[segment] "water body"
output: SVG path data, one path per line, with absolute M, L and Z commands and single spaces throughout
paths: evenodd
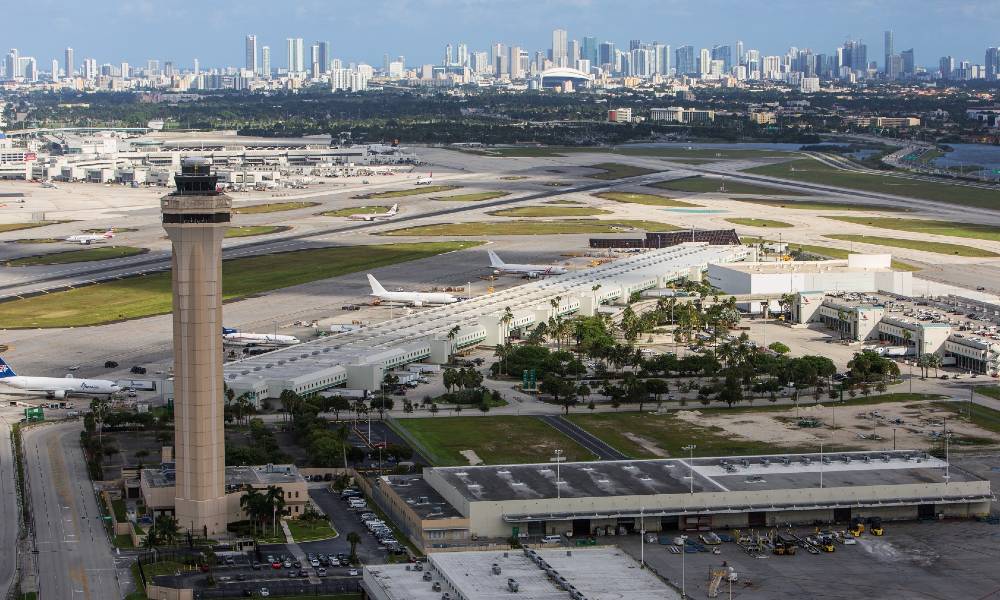
M 954 151 L 946 153 L 944 157 L 939 158 L 934 161 L 935 166 L 946 168 L 951 167 L 965 166 L 967 167 L 975 165 L 989 169 L 1000 169 L 1000 146 L 980 144 L 948 144 Z

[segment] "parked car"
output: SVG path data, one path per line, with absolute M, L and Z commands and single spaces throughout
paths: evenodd
M 261 597 L 269 597 L 270 595 L 269 589 L 266 587 L 262 587 L 259 591 Z
M 120 365 L 115 361 L 109 360 L 105 362 L 104 367 L 108 369 L 111 369 L 116 368 Z
M 322 568 L 317 569 L 317 575 L 320 577 L 324 577 L 328 574 L 326 569 L 321 567 Z

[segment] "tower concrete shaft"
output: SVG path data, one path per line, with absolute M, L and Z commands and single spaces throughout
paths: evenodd
M 172 243 L 175 447 L 176 474 L 175 509 L 179 526 L 198 534 L 214 535 L 226 531 L 227 513 L 225 486 L 224 403 L 222 328 L 222 241 L 231 219 L 231 198 L 216 191 L 216 177 L 211 175 L 208 160 L 187 158 L 182 165 L 182 172 L 176 176 L 177 191 L 163 198 L 161 202 L 163 225 Z

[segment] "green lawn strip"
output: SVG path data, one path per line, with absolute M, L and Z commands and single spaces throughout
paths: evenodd
M 511 175 L 507 176 L 501 176 L 500 178 L 501 180 L 510 181 L 516 181 L 526 179 L 528 178 L 528 176 L 518 175 Z
M 890 247 L 901 248 L 954 256 L 988 258 L 1000 256 L 999 254 L 986 250 L 969 246 L 939 242 L 877 236 L 871 236 L 848 234 L 832 234 L 823 236 L 831 239 Z
M 830 211 L 876 211 L 891 212 L 904 211 L 907 209 L 883 205 L 869 205 L 854 203 L 845 203 L 804 200 L 782 200 L 771 198 L 730 198 L 730 200 L 770 206 L 775 208 Z
M 23 238 L 25 239 L 10 240 L 9 243 L 24 244 L 43 244 L 58 243 L 66 241 L 61 238 Z
M 287 230 L 291 228 L 287 226 L 263 225 L 257 226 L 235 226 L 228 229 L 225 234 L 225 238 L 237 238 L 264 235 L 275 233 Z
M 758 194 L 788 196 L 797 196 L 810 195 L 802 192 L 755 184 L 729 179 L 694 176 L 685 178 L 647 184 L 652 187 L 674 191 L 697 193 Z
M 102 246 L 85 249 L 65 251 L 41 255 L 18 258 L 7 261 L 4 265 L 13 267 L 24 266 L 53 265 L 105 260 L 127 257 L 146 253 L 149 249 L 125 246 Z
M 508 208 L 486 213 L 493 216 L 510 217 L 579 217 L 612 214 L 611 211 L 590 207 L 580 206 L 524 206 L 520 207 Z
M 111 501 L 114 514 L 115 518 L 118 522 L 122 523 L 126 522 L 127 518 L 126 502 L 122 499 L 115 499 Z
M 479 245 L 477 241 L 446 241 L 430 243 L 411 243 L 321 248 L 233 259 L 223 262 L 224 299 L 232 300 L 281 288 L 432 256 Z M 100 283 L 70 290 L 0 303 L 0 323 L 9 328 L 84 326 L 167 313 L 171 310 L 171 286 L 169 272 Z
M 119 534 L 114 536 L 114 547 L 122 549 L 133 549 L 134 546 L 131 535 L 125 534 Z
M 969 414 L 971 409 L 971 423 L 977 426 L 992 432 L 1000 434 L 1000 411 L 987 407 L 965 401 L 957 402 L 934 402 L 933 406 L 944 409 L 956 414 L 960 418 L 969 422 Z M 976 389 L 977 393 L 982 393 L 982 386 Z
M 485 192 L 470 193 L 451 196 L 436 196 L 431 198 L 432 200 L 443 201 L 452 201 L 471 202 L 491 200 L 509 195 L 511 192 L 497 191 L 483 191 Z
M 0 224 L 0 233 L 41 227 L 68 222 L 65 220 L 48 220 L 44 221 L 25 223 Z
M 579 201 L 566 199 L 558 199 L 554 200 L 546 201 L 545 204 L 558 205 L 580 205 L 585 203 Z
M 1000 191 L 983 189 L 930 181 L 909 179 L 887 175 L 854 172 L 836 169 L 812 159 L 800 159 L 787 162 L 747 169 L 746 173 L 769 176 L 798 181 L 922 199 L 957 205 L 994 209 L 1000 206 Z
M 598 198 L 623 203 L 630 203 L 654 206 L 673 207 L 700 207 L 701 205 L 673 199 L 663 196 L 654 194 L 619 192 L 603 192 L 592 195 Z
M 472 450 L 487 464 L 549 463 L 556 449 L 562 449 L 568 461 L 592 460 L 594 455 L 549 425 L 533 417 L 525 416 L 471 416 L 467 417 L 438 417 L 407 419 L 398 419 L 394 422 L 417 440 L 421 446 L 429 450 L 442 466 L 468 465 L 468 460 L 459 453 L 464 450 Z
M 317 206 L 321 203 L 315 202 L 278 202 L 235 207 L 232 213 L 241 214 L 259 214 L 297 210 Z
M 840 248 L 787 242 L 789 251 L 800 251 L 805 253 L 833 259 L 846 259 L 851 253 L 849 250 Z M 891 263 L 891 268 L 901 271 L 918 271 L 922 268 L 910 264 L 893 259 Z M 759 244 L 764 241 L 776 242 L 778 240 L 766 240 L 763 238 L 755 237 L 741 236 L 741 240 L 745 243 Z
M 587 168 L 602 170 L 604 172 L 587 175 L 588 178 L 603 180 L 614 180 L 651 174 L 656 172 L 655 170 L 626 164 L 610 162 L 606 162 L 587 166 Z
M 436 193 L 444 192 L 459 189 L 459 186 L 451 185 L 427 185 L 408 189 L 380 192 L 376 192 L 355 196 L 353 198 L 362 199 L 388 199 Z
M 976 239 L 1000 242 L 1000 226 L 934 220 L 912 219 L 904 219 L 889 217 L 828 216 L 828 219 L 886 229 L 936 235 Z
M 316 519 L 317 520 L 308 521 L 300 519 L 290 519 L 286 521 L 293 538 L 298 543 L 322 540 L 333 538 L 337 536 L 337 532 L 326 518 Z
M 318 214 L 321 216 L 330 217 L 348 217 L 357 214 L 383 214 L 388 212 L 391 207 L 390 205 L 371 205 L 369 206 L 359 206 L 349 207 L 327 211 Z
M 789 223 L 775 220 L 750 218 L 727 218 L 726 221 L 733 224 L 745 226 L 765 228 L 790 228 L 794 226 Z
M 447 223 L 417 226 L 387 231 L 379 234 L 389 236 L 478 236 L 574 234 L 595 233 L 616 233 L 638 229 L 659 232 L 679 230 L 676 226 L 659 222 L 639 220 L 572 220 L 565 220 L 541 221 L 521 220 L 460 223 Z

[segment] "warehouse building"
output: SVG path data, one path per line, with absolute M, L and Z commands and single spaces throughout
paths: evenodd
M 530 549 L 503 551 L 474 551 L 431 554 L 418 570 L 409 565 L 371 565 L 364 568 L 362 584 L 367 596 L 373 600 L 440 600 L 444 598 L 471 600 L 491 600 L 510 597 L 534 600 L 557 600 L 627 598 L 631 600 L 676 600 L 681 595 L 648 569 L 641 569 L 637 561 L 615 546 L 567 550 L 561 549 Z
M 647 232 L 645 238 L 590 238 L 589 243 L 591 248 L 625 249 L 644 248 L 666 248 L 688 242 L 701 242 L 713 245 L 740 245 L 742 242 L 734 229 L 716 230 L 693 230 L 662 232 Z
M 748 262 L 737 264 L 717 264 L 708 266 L 707 281 L 729 294 L 746 294 L 793 293 L 809 291 L 873 292 L 882 291 L 907 296 L 912 295 L 912 273 L 895 271 L 891 267 L 891 254 L 872 255 L 862 254 L 852 254 L 842 260 L 773 262 Z
M 888 520 L 940 517 L 969 517 L 989 513 L 992 496 L 989 482 L 916 450 L 680 459 L 672 459 L 426 468 L 418 485 L 412 476 L 388 476 L 378 479 L 372 494 L 423 548 L 446 547 L 519 536 L 534 539 L 544 535 L 611 536 L 637 532 L 641 522 L 648 531 L 777 526 L 788 523 L 847 522 L 853 518 L 878 516 Z M 418 519 L 398 519 L 400 514 L 426 508 Z

